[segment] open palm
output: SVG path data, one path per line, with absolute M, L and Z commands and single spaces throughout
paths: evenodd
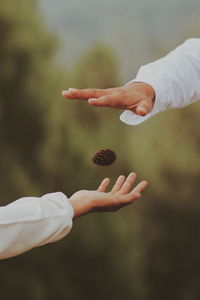
M 91 191 L 85 190 L 79 191 L 72 195 L 69 201 L 74 208 L 75 217 L 91 212 L 98 211 L 115 211 L 120 208 L 124 206 L 128 205 L 132 203 L 141 196 L 141 192 L 144 190 L 147 185 L 147 181 L 141 181 L 134 189 L 133 186 L 134 182 L 135 184 L 136 174 L 131 172 L 127 178 L 123 175 L 119 176 L 110 192 L 105 192 L 110 182 L 109 178 L 105 178 L 100 185 L 96 191 Z

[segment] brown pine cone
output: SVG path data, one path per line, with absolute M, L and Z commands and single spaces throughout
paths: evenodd
M 116 159 L 116 155 L 112 150 L 108 149 L 103 149 L 95 153 L 92 159 L 93 163 L 98 165 L 105 166 L 111 165 Z

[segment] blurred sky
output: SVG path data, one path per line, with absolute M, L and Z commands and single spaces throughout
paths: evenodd
M 39 0 L 38 2 L 51 30 L 58 32 L 62 40 L 62 48 L 59 55 L 59 59 L 68 67 L 76 60 L 78 56 L 90 47 L 96 42 L 103 41 L 112 46 L 119 56 L 122 75 L 124 80 L 128 80 L 132 78 L 140 65 L 151 61 L 166 53 L 181 43 L 184 39 L 195 36 L 199 36 L 200 28 L 200 0 L 170 0 L 166 1 L 160 0 L 78 0 Z

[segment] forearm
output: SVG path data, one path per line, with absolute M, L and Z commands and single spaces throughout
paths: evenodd
M 51 194 L 47 194 L 40 198 L 36 197 L 27 197 L 19 199 L 8 205 L 0 208 L 0 259 L 11 257 L 22 253 L 31 249 L 31 248 L 40 246 L 52 242 L 54 242 L 62 238 L 67 234 L 68 234 L 72 226 L 73 210 L 70 204 L 69 204 L 65 195 L 61 193 L 53 193 Z
M 141 67 L 134 81 L 138 81 L 147 83 L 152 86 L 155 92 L 155 103 L 152 112 L 145 117 L 136 117 L 138 124 L 159 112 L 167 109 L 187 106 L 200 98 L 200 38 L 188 40 L 165 57 L 154 62 Z M 121 116 L 121 120 L 126 122 L 129 118 L 131 122 L 131 115 L 134 119 L 134 114 L 130 112 Z

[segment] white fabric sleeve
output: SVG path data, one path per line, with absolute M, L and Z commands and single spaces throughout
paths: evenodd
M 186 106 L 200 99 L 200 38 L 193 38 L 187 40 L 181 45 L 164 57 L 154 62 L 141 67 L 136 77 L 132 82 L 144 82 L 149 84 L 154 88 L 156 97 L 153 109 L 149 114 L 144 117 L 139 116 L 128 110 L 121 114 L 120 119 L 124 122 L 130 125 L 135 125 L 139 124 L 158 113 L 171 108 L 177 108 Z
M 0 207 L 0 259 L 4 259 L 10 257 L 15 256 L 29 250 L 34 247 L 36 247 L 59 240 L 68 234 L 72 226 L 72 220 L 74 212 L 72 207 L 69 203 L 66 196 L 60 192 L 48 194 L 41 197 L 25 197 L 17 200 L 6 206 Z

